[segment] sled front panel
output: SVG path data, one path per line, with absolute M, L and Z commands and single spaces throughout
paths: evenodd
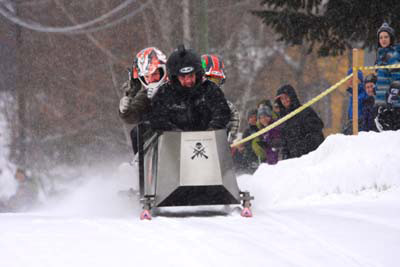
M 188 132 L 166 132 L 160 137 L 158 147 L 157 181 L 156 190 L 156 206 L 208 205 L 217 204 L 235 204 L 239 202 L 239 191 L 233 168 L 232 158 L 229 150 L 229 146 L 226 140 L 226 131 L 220 130 L 218 131 Z M 218 194 L 218 198 L 212 197 Z M 210 198 L 206 197 L 210 194 Z

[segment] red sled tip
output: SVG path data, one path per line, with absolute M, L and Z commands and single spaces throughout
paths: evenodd
M 244 217 L 251 217 L 253 216 L 251 211 L 250 208 L 245 207 L 245 209 L 244 207 L 241 213 L 241 216 Z
M 143 220 L 151 220 L 152 218 L 152 217 L 149 210 L 143 210 L 140 215 L 140 219 Z

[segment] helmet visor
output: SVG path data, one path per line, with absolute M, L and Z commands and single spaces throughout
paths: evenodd
M 223 84 L 224 80 L 225 79 L 214 77 L 207 77 L 207 79 L 213 82 L 219 86 L 221 86 Z

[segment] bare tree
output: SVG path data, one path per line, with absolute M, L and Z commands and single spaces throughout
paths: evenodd
M 191 36 L 190 25 L 190 9 L 189 0 L 182 0 L 182 6 L 183 12 L 182 16 L 183 34 L 183 42 L 185 46 L 189 47 L 192 40 Z
M 13 116 L 16 120 L 13 126 L 15 159 L 21 151 L 26 151 L 27 164 L 54 164 L 51 162 L 77 162 L 90 155 L 89 159 L 129 154 L 129 125 L 122 124 L 118 117 L 118 102 L 122 93 L 118 89 L 127 78 L 126 68 L 131 66 L 134 55 L 145 47 L 156 46 L 169 55 L 177 45 L 183 43 L 201 53 L 216 53 L 224 58 L 227 80 L 223 88 L 228 99 L 235 103 L 244 117 L 247 109 L 254 107 L 259 98 L 273 98 L 279 86 L 287 82 L 293 83 L 303 98 L 310 98 L 329 83 L 326 78 L 320 78 L 323 71 L 318 69 L 318 63 L 312 54 L 308 54 L 306 47 L 299 50 L 277 43 L 271 30 L 249 12 L 260 1 L 256 0 L 216 0 L 212 1 L 166 0 L 98 0 L 78 1 L 57 0 L 49 1 L 21 2 L 17 15 L 0 17 L 8 23 L 0 23 L 0 29 L 21 24 L 17 58 L 18 73 L 15 100 L 18 108 Z M 1 1 L 0 10 L 12 15 L 10 10 Z M 32 21 L 38 22 L 27 29 L 23 25 Z

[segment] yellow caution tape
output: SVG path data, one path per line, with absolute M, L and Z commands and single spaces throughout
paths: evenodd
M 357 69 L 364 70 L 382 69 L 387 69 L 400 68 L 400 64 L 392 64 L 394 65 L 380 66 L 371 66 L 357 67 Z
M 234 147 L 249 141 L 270 130 L 276 127 L 293 117 L 324 97 L 332 92 L 336 89 L 341 85 L 350 79 L 353 75 L 352 73 L 341 80 L 337 83 L 326 90 L 319 95 L 309 101 L 295 110 L 270 125 L 251 135 L 239 141 L 232 144 L 231 143 L 231 147 Z
M 231 148 L 247 142 L 272 129 L 278 126 L 296 115 L 313 104 L 332 92 L 348 80 L 354 75 L 350 74 L 340 81 L 323 92 L 319 95 L 309 101 L 297 109 L 293 111 L 277 121 L 255 133 L 235 143 L 231 144 Z M 392 64 L 394 65 L 380 66 L 364 66 L 353 68 L 353 70 L 357 69 L 362 70 L 385 69 L 400 68 L 400 64 Z

